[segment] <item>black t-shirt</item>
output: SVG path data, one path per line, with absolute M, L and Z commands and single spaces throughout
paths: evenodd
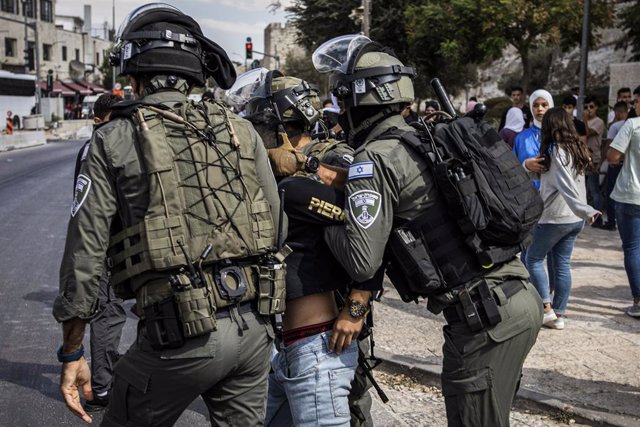
M 279 182 L 278 187 L 285 190 L 284 208 L 289 220 L 288 236 L 285 243 L 294 251 L 286 258 L 287 270 L 286 280 L 287 286 L 287 301 L 304 296 L 339 289 L 344 291 L 351 281 L 350 277 L 334 257 L 324 239 L 324 226 L 337 225 L 344 223 L 344 203 L 345 197 L 343 192 L 306 177 L 286 177 Z

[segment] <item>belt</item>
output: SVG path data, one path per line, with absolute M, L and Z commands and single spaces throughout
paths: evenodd
M 484 295 L 481 289 L 481 285 L 474 288 L 468 292 L 470 303 L 460 300 L 442 311 L 448 324 L 454 324 L 463 322 L 468 324 L 472 330 L 476 331 L 491 326 L 495 326 L 501 319 L 495 301 L 495 288 L 499 288 L 507 299 L 518 293 L 520 291 L 525 288 L 523 283 L 519 278 L 506 281 L 492 289 L 488 294 Z
M 247 301 L 238 305 L 231 305 L 221 308 L 217 309 L 215 313 L 215 319 L 230 318 L 231 316 L 231 311 L 230 311 L 233 307 L 237 307 L 239 314 L 243 314 L 248 313 L 254 311 L 258 311 L 256 306 L 255 301 Z

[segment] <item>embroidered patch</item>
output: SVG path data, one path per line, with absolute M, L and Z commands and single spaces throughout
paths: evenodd
M 365 79 L 361 78 L 362 79 L 358 79 L 353 82 L 354 87 L 354 91 L 357 95 L 358 94 L 366 93 L 366 90 Z
M 346 154 L 344 154 L 342 158 L 350 165 L 352 164 L 354 159 L 352 155 Z
M 71 216 L 74 217 L 77 213 L 84 202 L 89 192 L 92 182 L 90 178 L 80 173 L 76 181 L 74 192 L 74 198 L 71 209 Z
M 375 191 L 367 190 L 361 190 L 352 194 L 349 198 L 349 205 L 351 215 L 358 225 L 365 229 L 369 228 L 375 221 L 380 211 L 381 205 L 381 195 Z
M 348 180 L 363 178 L 369 178 L 374 176 L 374 169 L 373 162 L 363 162 L 354 164 L 349 167 Z

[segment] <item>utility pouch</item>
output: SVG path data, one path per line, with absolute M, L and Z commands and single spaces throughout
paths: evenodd
M 211 292 L 206 288 L 194 288 L 174 293 L 174 297 L 177 305 L 180 320 L 185 338 L 190 338 L 206 334 L 217 330 L 215 315 L 215 304 Z
M 497 302 L 488 286 L 487 282 L 483 280 L 478 287 L 478 291 L 481 299 L 481 303 L 490 326 L 494 326 L 498 324 L 502 319 L 498 306 Z
M 178 348 L 184 346 L 184 338 L 176 304 L 173 296 L 169 296 L 159 301 L 147 306 L 143 307 L 147 335 L 152 347 L 156 350 L 160 350 L 168 348 Z
M 472 300 L 469 289 L 465 288 L 459 291 L 458 296 L 460 300 L 465 320 L 471 331 L 475 332 L 481 330 L 484 326 L 475 305 Z
M 258 301 L 258 313 L 266 316 L 279 314 L 283 313 L 285 309 L 286 291 L 286 265 L 283 261 L 289 254 L 291 250 L 288 246 L 284 246 L 278 253 L 265 256 L 259 266 Z
M 423 297 L 427 297 L 442 290 L 445 285 L 440 272 L 432 257 L 420 231 L 415 231 L 405 227 L 397 227 L 392 232 L 389 241 L 389 245 L 391 253 L 397 267 L 393 275 L 397 277 L 403 274 L 405 279 L 400 286 L 417 295 Z M 392 278 L 394 286 L 398 287 Z
M 438 186 L 460 227 L 463 234 L 470 234 L 486 229 L 489 219 L 485 213 L 484 204 L 479 191 L 475 178 L 475 173 L 472 165 L 465 164 L 455 159 L 449 159 L 435 165 L 435 174 Z

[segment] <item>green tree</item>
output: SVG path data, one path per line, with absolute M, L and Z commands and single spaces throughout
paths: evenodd
M 487 0 L 480 2 L 469 0 L 437 0 L 409 6 L 405 12 L 408 36 L 417 60 L 429 71 L 447 70 L 447 78 L 451 70 L 456 81 L 465 78 L 464 74 L 455 73 L 452 68 L 473 64 L 496 58 L 508 44 L 513 46 L 519 54 L 523 66 L 522 83 L 526 90 L 531 76 L 531 53 L 545 47 L 559 47 L 566 49 L 575 46 L 581 40 L 583 8 L 583 1 L 575 0 Z M 612 1 L 591 1 L 591 38 L 594 43 L 597 38 L 596 28 L 608 25 L 612 22 L 613 10 Z
M 283 71 L 288 75 L 297 77 L 311 83 L 318 85 L 322 96 L 328 96 L 328 75 L 318 73 L 312 63 L 311 59 L 311 55 L 297 56 L 290 53 L 286 56 L 285 66 L 284 64 Z
M 633 46 L 632 50 L 633 54 L 632 60 L 639 61 L 640 59 L 640 0 L 636 0 L 620 10 L 618 17 L 620 20 L 622 28 L 625 30 L 626 34 L 623 44 L 626 48 L 626 44 L 629 43 Z

